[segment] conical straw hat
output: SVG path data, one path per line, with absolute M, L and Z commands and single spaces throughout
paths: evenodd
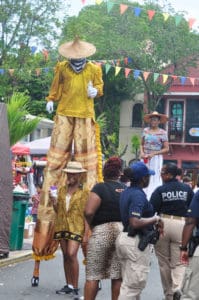
M 96 52 L 96 47 L 92 44 L 87 42 L 81 41 L 77 36 L 74 41 L 67 42 L 61 45 L 58 50 L 61 55 L 67 58 L 73 59 L 77 59 L 89 57 L 90 56 Z

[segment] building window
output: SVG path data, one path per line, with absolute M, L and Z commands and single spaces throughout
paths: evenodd
M 185 133 L 185 142 L 190 143 L 199 143 L 199 99 L 198 97 L 196 98 L 189 98 L 187 99 L 186 108 L 186 114 Z
M 170 101 L 169 106 L 169 141 L 172 142 L 180 142 L 182 141 L 183 133 L 183 124 L 184 106 L 184 101 Z
M 143 111 L 143 104 L 138 103 L 133 106 L 132 119 L 132 127 L 142 127 L 142 123 Z
M 48 136 L 51 136 L 52 134 L 52 129 L 50 128 L 48 128 Z

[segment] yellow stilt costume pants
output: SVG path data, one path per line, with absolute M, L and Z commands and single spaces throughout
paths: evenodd
M 33 244 L 33 256 L 35 260 L 51 259 L 58 246 L 58 242 L 53 240 L 54 230 L 54 225 L 55 213 L 48 196 L 50 186 L 53 185 L 61 186 L 65 185 L 65 175 L 62 170 L 73 155 L 74 160 L 79 161 L 87 171 L 86 175 L 88 188 L 91 189 L 94 184 L 102 181 L 102 157 L 100 141 L 100 134 L 98 124 L 94 122 L 94 120 L 90 118 L 79 118 L 57 115 L 56 117 L 51 139 L 51 145 L 47 157 L 47 166 L 45 169 L 43 187 L 39 206 L 37 223 L 35 228 Z M 74 149 L 72 151 L 72 145 L 74 145 Z

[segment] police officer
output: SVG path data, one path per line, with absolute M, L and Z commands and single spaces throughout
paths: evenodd
M 148 186 L 150 175 L 155 175 L 154 171 L 148 169 L 146 165 L 142 162 L 136 162 L 128 168 L 124 169 L 124 175 L 130 180 L 131 184 L 121 195 L 120 202 L 120 207 L 122 222 L 124 226 L 124 230 L 118 237 L 116 241 L 116 246 L 117 254 L 120 260 L 122 268 L 122 283 L 118 300 L 130 300 L 139 299 L 140 295 L 146 284 L 147 276 L 149 271 L 150 261 L 150 248 L 149 243 L 143 252 L 138 247 L 140 239 L 139 237 L 139 233 L 144 230 L 148 230 L 151 232 L 153 225 L 160 221 L 160 217 L 156 215 L 153 215 L 153 210 L 152 206 L 147 199 L 143 189 Z M 162 222 L 160 227 L 162 226 Z
M 199 264 L 199 248 L 198 243 L 195 244 L 196 248 L 193 254 L 193 257 L 189 259 L 188 250 L 188 244 L 192 236 L 194 228 L 199 225 L 199 190 L 194 196 L 188 210 L 187 218 L 185 222 L 182 235 L 182 243 L 180 247 L 181 252 L 180 257 L 181 262 L 187 266 L 182 286 L 182 295 L 181 300 L 187 300 L 198 299 L 198 286 Z
M 178 168 L 176 164 L 172 163 L 164 164 L 161 171 L 162 180 L 165 182 L 152 193 L 150 201 L 154 208 L 154 212 L 158 212 L 163 220 L 164 224 L 164 234 L 163 238 L 159 240 L 155 246 L 155 250 L 158 260 L 160 271 L 161 279 L 165 296 L 165 300 L 179 299 L 178 296 L 178 292 L 180 289 L 185 269 L 185 266 L 180 261 L 180 251 L 179 247 L 181 243 L 181 237 L 187 210 L 194 194 L 192 190 L 188 185 L 178 181 L 176 177 L 181 174 L 181 169 Z

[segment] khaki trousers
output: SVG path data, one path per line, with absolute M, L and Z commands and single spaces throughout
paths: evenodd
M 120 294 L 118 300 L 140 300 L 140 295 L 142 291 L 145 287 L 150 266 L 151 256 L 150 246 L 147 246 L 144 251 L 140 251 L 138 248 L 139 237 L 128 237 L 126 232 L 122 232 L 118 237 L 116 241 L 116 251 L 121 264 L 122 270 L 122 282 L 120 290 Z
M 180 290 L 185 270 L 185 266 L 180 263 L 180 251 L 179 247 L 181 243 L 182 232 L 184 224 L 184 220 L 176 219 L 169 218 L 163 217 L 164 227 L 164 236 L 159 240 L 155 246 L 155 252 L 158 259 L 162 284 L 165 297 L 165 300 L 173 300 L 173 294 L 176 290 Z

